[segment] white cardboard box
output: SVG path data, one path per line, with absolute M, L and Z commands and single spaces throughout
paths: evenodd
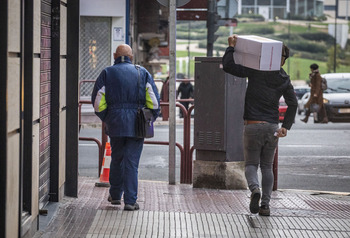
M 267 71 L 273 71 L 280 70 L 281 64 L 281 60 L 282 48 L 283 42 L 253 35 L 242 35 L 238 36 L 235 48 L 234 57 L 235 63 L 251 68 L 258 70 Z

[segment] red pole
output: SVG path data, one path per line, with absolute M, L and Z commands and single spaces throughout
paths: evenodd
M 183 144 L 184 148 L 184 156 L 182 160 L 181 158 L 180 169 L 181 167 L 180 174 L 180 183 L 186 183 L 186 171 L 187 153 L 188 148 L 186 139 L 187 135 L 186 124 L 186 119 L 188 115 L 186 108 L 181 104 L 180 103 L 176 103 L 176 106 L 180 108 L 181 111 L 182 109 L 184 121 Z
M 188 144 L 187 153 L 187 172 L 186 170 L 187 178 L 186 183 L 191 184 L 192 182 L 192 155 L 190 143 L 191 139 L 191 112 L 193 111 L 194 107 L 194 105 L 193 105 L 188 109 L 187 126 L 187 146 Z

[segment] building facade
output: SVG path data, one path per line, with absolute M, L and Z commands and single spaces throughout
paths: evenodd
M 238 14 L 258 14 L 262 15 L 267 19 L 273 19 L 277 17 L 283 19 L 288 18 L 288 13 L 289 11 L 291 16 L 298 16 L 301 18 L 314 17 L 318 17 L 323 15 L 323 0 L 239 0 L 239 5 Z
M 1 72 L 0 79 L 0 172 L 1 183 L 0 194 L 0 237 L 10 238 L 15 237 L 32 237 L 38 228 L 39 216 L 40 211 L 45 212 L 45 205 L 49 202 L 59 202 L 63 196 L 77 196 L 78 119 L 79 35 L 79 1 L 67 0 L 1 0 L 0 5 L 0 63 Z
M 350 0 L 324 0 L 324 10 L 325 14 L 331 16 L 333 19 L 337 14 L 337 18 L 344 19 L 348 20 L 350 16 Z

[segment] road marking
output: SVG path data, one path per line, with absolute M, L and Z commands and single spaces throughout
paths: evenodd
M 279 158 L 283 157 L 292 158 L 350 158 L 350 156 L 339 156 L 323 155 L 300 155 L 294 156 L 282 155 L 278 155 Z
M 317 177 L 330 178 L 328 177 L 334 178 L 345 179 L 349 179 L 350 177 L 350 176 L 344 175 L 333 175 L 329 174 L 329 175 L 317 173 L 318 174 L 310 173 L 306 174 L 302 173 L 285 173 L 282 175 L 286 176 L 284 175 L 297 176 L 302 176 Z
M 316 148 L 325 147 L 329 146 L 327 147 L 331 147 L 331 145 L 303 145 L 299 144 L 301 145 L 278 145 L 278 147 L 290 147 L 297 148 L 302 147 L 306 148 L 311 147 Z

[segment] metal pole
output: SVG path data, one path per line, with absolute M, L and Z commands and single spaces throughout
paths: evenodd
M 273 20 L 274 20 L 274 1 L 272 0 L 270 0 L 270 19 Z
M 190 40 L 190 35 L 191 21 L 189 21 L 188 24 L 188 66 L 187 64 L 188 68 L 188 79 L 190 79 L 190 44 L 191 38 Z
M 288 20 L 288 44 L 289 46 L 290 38 L 290 14 L 291 16 L 290 11 L 290 0 L 287 0 L 286 3 L 287 6 L 286 7 L 287 14 Z M 288 61 L 287 67 L 288 65 L 287 70 L 288 68 L 288 74 L 290 74 L 290 58 Z
M 335 18 L 335 24 L 334 28 L 335 26 L 334 33 L 334 73 L 336 73 L 336 58 L 337 52 L 336 54 L 337 46 L 337 24 L 338 8 L 338 0 L 336 0 Z
M 212 57 L 213 56 L 213 52 L 214 36 L 215 32 L 214 31 L 214 16 L 216 9 L 216 0 L 208 0 L 208 4 L 207 21 L 207 30 L 208 28 L 207 37 L 207 55 L 208 57 Z
M 176 180 L 175 179 L 175 163 L 176 153 L 175 149 L 176 143 L 176 83 L 176 0 L 169 0 L 169 184 L 175 184 Z

